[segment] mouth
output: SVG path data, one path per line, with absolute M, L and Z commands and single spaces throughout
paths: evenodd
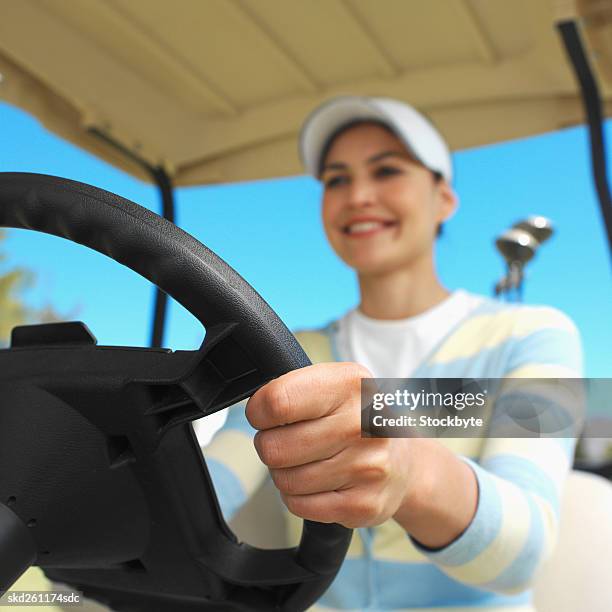
M 398 225 L 397 221 L 383 220 L 356 220 L 342 227 L 342 233 L 348 236 L 355 237 L 367 237 L 387 230 Z

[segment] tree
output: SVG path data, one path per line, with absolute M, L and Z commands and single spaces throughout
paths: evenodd
M 22 268 L 14 268 L 0 274 L 0 346 L 6 346 L 10 339 L 11 331 L 15 326 L 40 322 L 58 321 L 62 319 L 50 305 L 39 310 L 27 307 L 22 299 L 22 292 L 35 281 L 35 277 L 31 272 Z M 2 248 L 6 235 L 5 231 L 0 230 L 0 265 L 7 259 Z

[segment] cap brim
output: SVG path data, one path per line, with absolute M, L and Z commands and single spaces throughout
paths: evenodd
M 391 129 L 393 128 L 386 113 L 379 108 L 369 99 L 349 96 L 334 99 L 320 106 L 306 119 L 300 135 L 299 150 L 302 162 L 307 172 L 315 177 L 319 175 L 320 156 L 330 137 L 343 126 L 355 121 L 364 120 L 374 120 L 389 124 Z

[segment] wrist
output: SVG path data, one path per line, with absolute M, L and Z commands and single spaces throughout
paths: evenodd
M 436 479 L 434 472 L 436 469 L 430 440 L 419 438 L 402 439 L 406 446 L 405 459 L 403 465 L 406 466 L 405 489 L 399 506 L 392 518 L 408 531 L 408 527 L 416 521 L 420 522 L 427 515 L 432 492 L 433 483 Z
M 400 506 L 393 517 L 413 538 L 426 547 L 431 548 L 442 548 L 457 539 L 467 528 L 475 515 L 478 499 L 478 486 L 476 477 L 469 465 L 436 440 L 421 439 L 418 448 L 418 459 L 415 463 L 419 473 L 414 482 L 414 486 L 408 488 Z

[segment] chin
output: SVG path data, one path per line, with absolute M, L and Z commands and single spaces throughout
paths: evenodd
M 390 273 L 406 267 L 406 262 L 398 262 L 397 259 L 392 259 L 385 257 L 365 257 L 363 258 L 352 258 L 351 260 L 345 259 L 345 262 L 360 275 L 369 276 L 376 276 Z

